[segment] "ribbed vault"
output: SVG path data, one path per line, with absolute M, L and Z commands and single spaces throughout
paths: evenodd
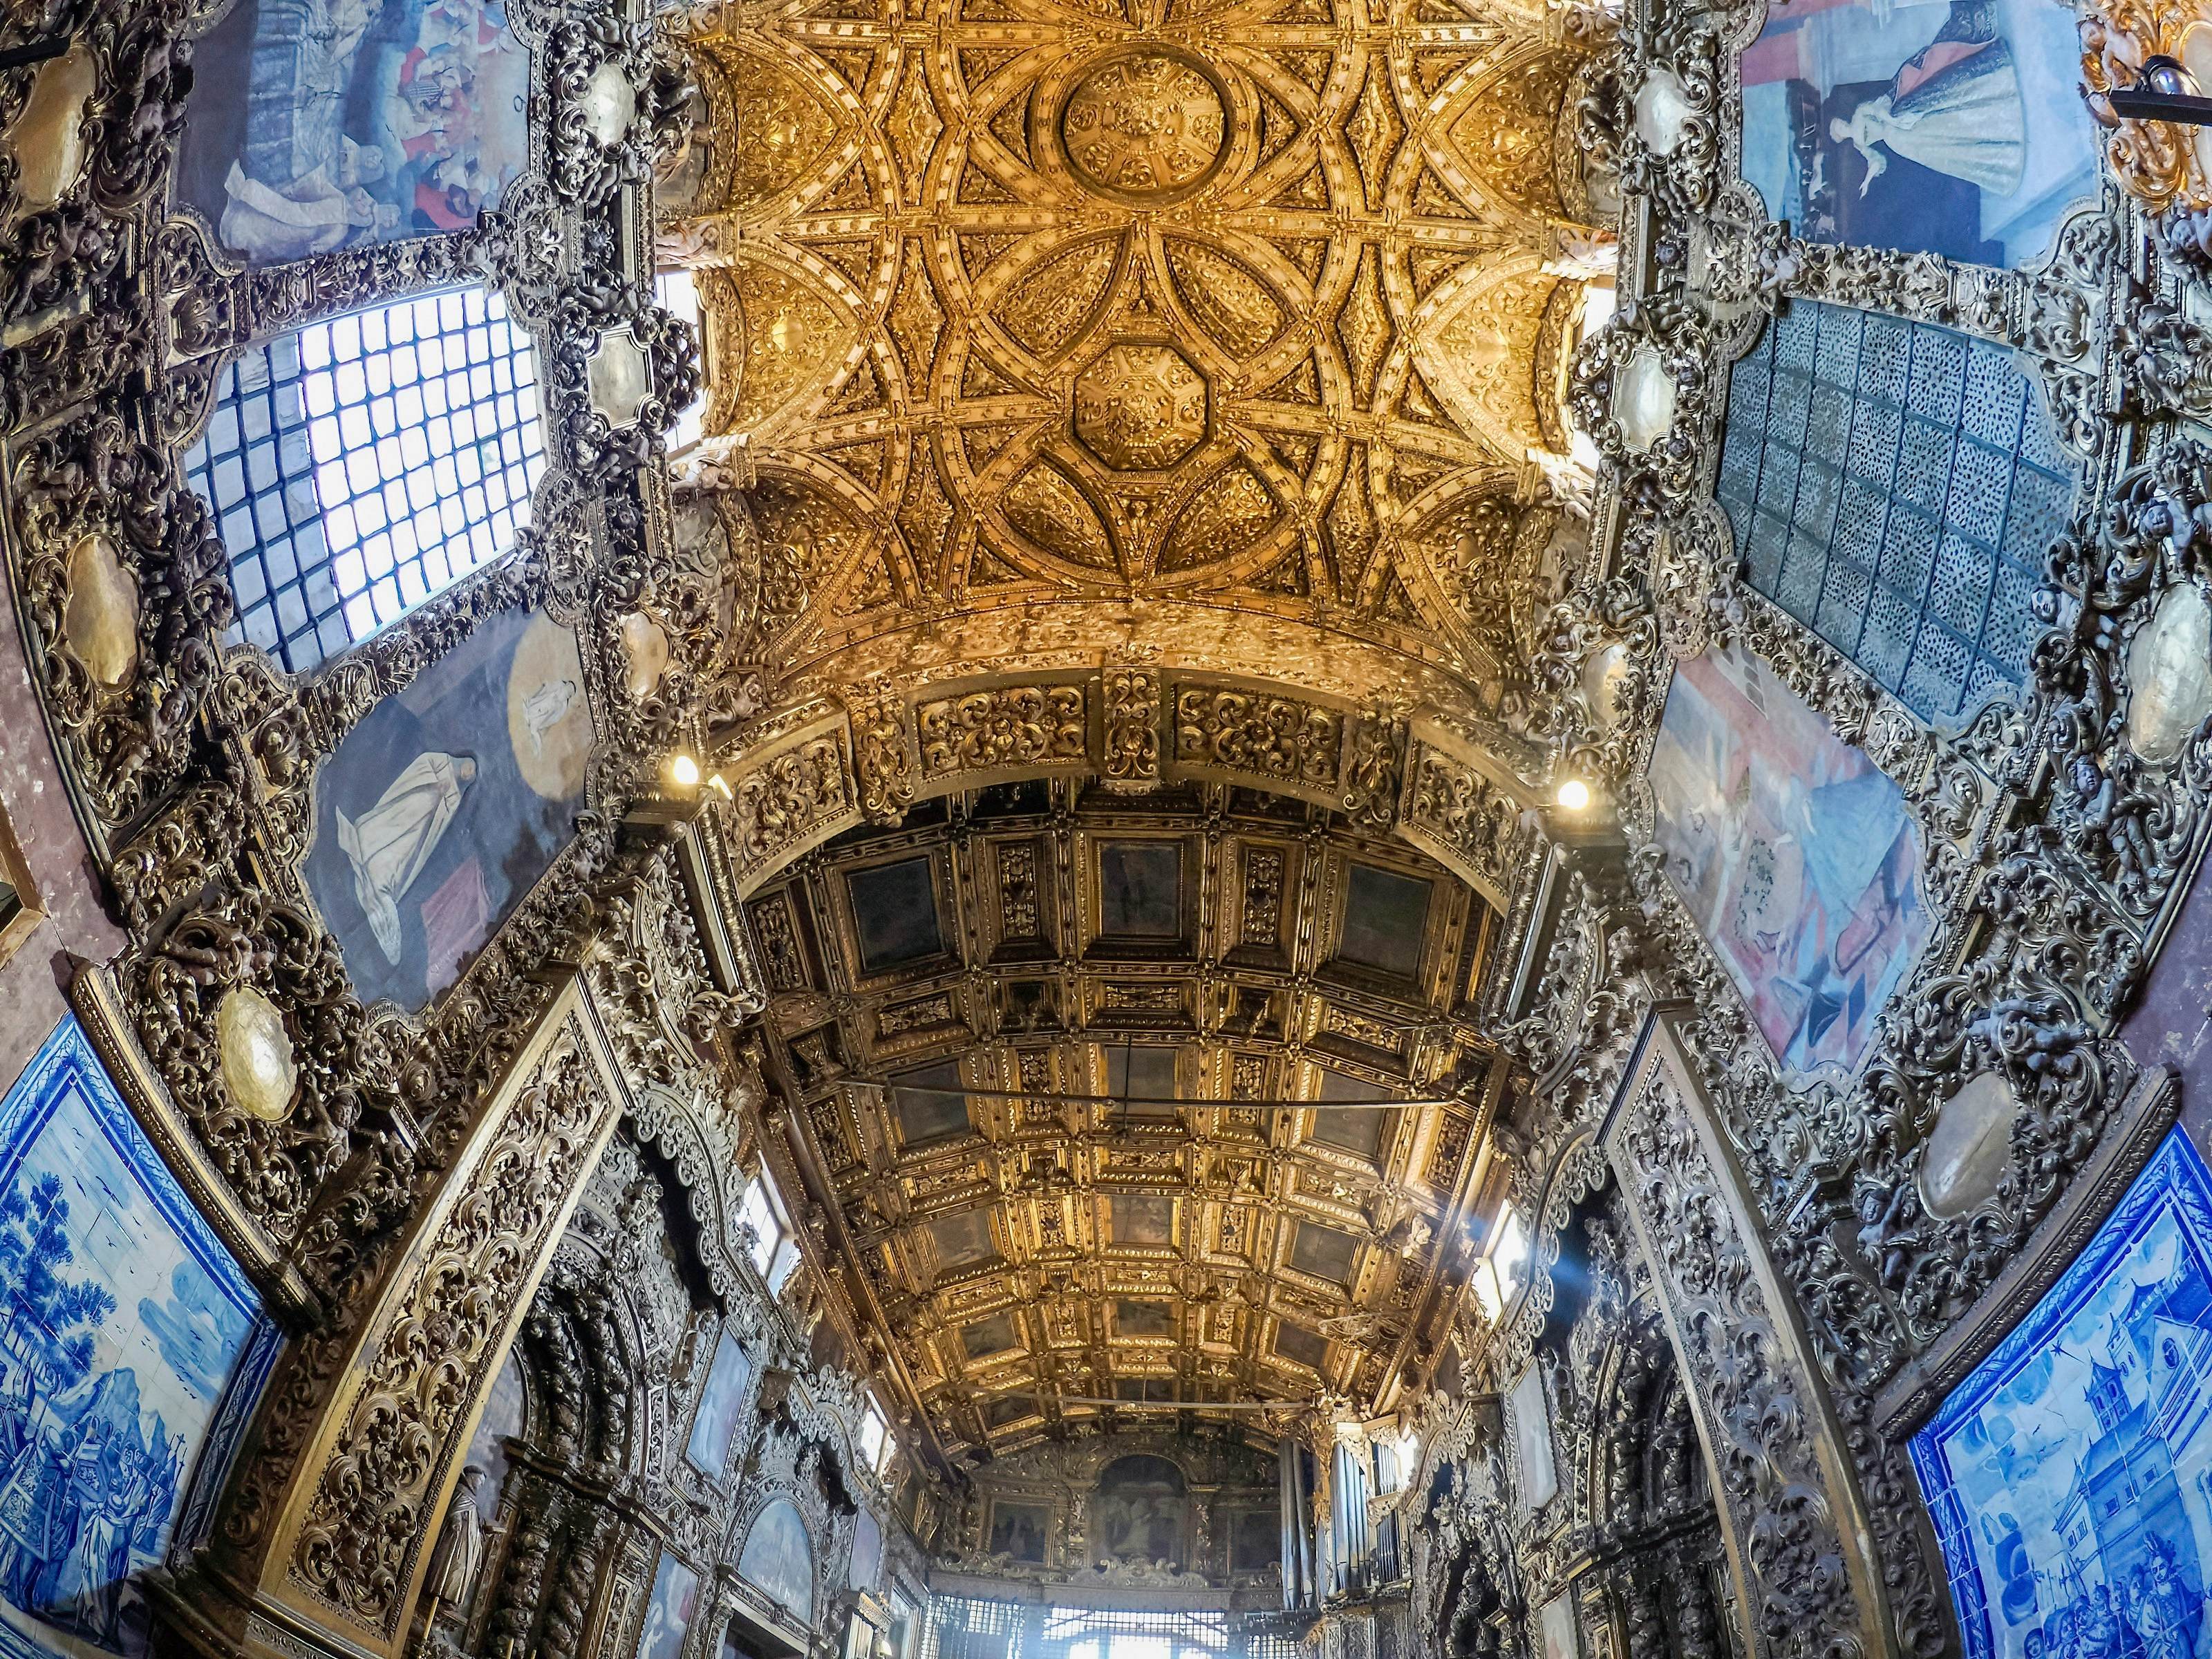
M 880 1356 L 945 1449 L 997 1448 L 1161 1404 L 1272 1434 L 1260 1403 L 1315 1399 L 1388 1411 L 1421 1378 L 1465 1269 L 1486 1117 L 1504 1076 L 1473 1030 L 1487 940 L 1534 847 L 1524 819 L 1553 762 L 1525 714 L 1542 620 L 1584 545 L 1559 390 L 1612 251 L 1577 146 L 1554 142 L 1584 61 L 1535 9 L 1445 1 L 837 0 L 710 9 L 696 22 L 693 136 L 659 185 L 661 260 L 696 297 L 708 362 L 702 441 L 676 460 L 680 537 L 702 568 L 759 573 L 725 599 L 732 639 L 701 752 L 726 796 L 712 814 L 770 985 L 773 1069 L 811 1150 L 809 1201 Z M 1111 918 L 1138 888 L 1168 907 L 1132 933 Z M 1127 1109 L 1065 1098 L 1127 1092 L 1164 1103 Z

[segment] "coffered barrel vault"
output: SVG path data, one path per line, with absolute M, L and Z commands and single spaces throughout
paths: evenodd
M 1188 1406 L 1186 1422 L 1222 1417 L 1272 1446 L 1263 1419 L 1207 1408 L 1340 1393 L 1372 1415 L 1425 1380 L 1456 1310 L 1480 1164 L 1477 1146 L 1504 1071 L 1474 1022 L 1495 913 L 1446 869 L 1330 811 L 1257 789 L 1195 783 L 1129 795 L 1068 778 L 960 792 L 916 808 L 898 829 L 848 831 L 754 894 L 746 907 L 773 994 L 768 1016 L 781 1078 L 801 1103 L 854 1256 L 943 1443 L 1006 1449 L 1067 1425 L 1115 1420 L 1113 1401 Z

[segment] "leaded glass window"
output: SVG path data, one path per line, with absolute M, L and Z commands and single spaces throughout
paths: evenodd
M 1846 654 L 1924 720 L 1953 728 L 2022 683 L 2038 629 L 2029 606 L 2046 551 L 2066 527 L 2077 471 L 2059 448 L 2039 387 L 2009 351 L 1948 330 L 1827 304 L 1793 301 L 1732 372 L 1718 495 L 1732 523 L 1748 582 Z
M 212 507 L 230 559 L 238 619 L 231 638 L 256 643 L 295 672 L 313 668 L 511 547 L 546 461 L 534 346 L 495 292 L 479 289 L 434 295 L 332 319 L 252 346 L 222 372 L 207 428 L 183 459 L 186 476 Z

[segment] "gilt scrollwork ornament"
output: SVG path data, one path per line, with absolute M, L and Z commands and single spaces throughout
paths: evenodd
M 1157 670 L 1145 666 L 1114 666 L 1107 668 L 1103 679 L 1104 729 L 1102 752 L 1102 770 L 1109 787 L 1130 789 L 1150 789 L 1160 778 L 1159 718 L 1162 680 Z
M 1606 328 L 1585 339 L 1573 361 L 1569 396 L 1577 420 L 1617 471 L 1620 498 L 1630 514 L 1640 518 L 1671 516 L 1683 510 L 1700 486 L 1707 453 L 1703 441 L 1708 422 L 1718 416 L 1721 397 L 1714 379 L 1719 357 L 1712 322 L 1700 305 L 1679 295 L 1662 292 L 1617 313 Z
M 861 811 L 871 823 L 891 828 L 900 824 L 915 799 L 916 782 L 913 745 L 908 735 L 908 708 L 902 696 L 894 691 L 884 691 L 855 703 L 848 714 Z
M 1085 760 L 1088 757 L 1085 690 L 1078 685 L 1012 686 L 935 700 L 919 705 L 915 714 L 922 774 L 933 778 L 952 771 Z
M 1624 44 L 1598 58 L 1577 112 L 1578 137 L 1592 161 L 1617 173 L 1624 194 L 1650 197 L 1669 216 L 1692 222 L 1711 205 L 1720 182 L 1723 38 L 1705 20 L 1668 17 L 1656 28 L 1647 49 L 1632 52 Z
M 91 810 L 110 833 L 141 815 L 181 778 L 195 751 L 196 717 L 216 670 L 218 637 L 233 617 L 227 562 L 205 504 L 178 480 L 167 453 L 131 438 L 119 417 L 83 415 L 42 435 L 19 451 L 10 483 L 25 621 L 51 719 L 67 749 Z M 89 617 L 72 631 L 71 599 L 83 601 L 97 588 L 122 595 L 108 604 L 97 631 Z

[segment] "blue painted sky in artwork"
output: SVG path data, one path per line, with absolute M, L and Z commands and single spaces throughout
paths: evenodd
M 1951 1395 L 1911 1443 L 1912 1457 L 1942 1540 L 1969 1659 L 2029 1659 L 2032 1638 L 2043 1651 L 2065 1651 L 2074 1626 L 2115 1619 L 2149 1643 L 2162 1625 L 2175 1626 L 2187 1652 L 2203 1633 L 2206 1567 L 2212 1563 L 2212 1181 L 2186 1135 L 2177 1130 L 2160 1149 L 2110 1218 L 2044 1299 Z
M 148 1620 L 135 1576 L 162 1556 L 260 1309 L 255 1292 L 146 1139 L 74 1021 L 64 1020 L 0 1103 L 0 1656 L 11 1659 L 52 1652 L 141 1654 Z M 258 1386 L 271 1346 L 264 1341 L 250 1386 Z M 244 1413 L 228 1404 L 232 1429 Z M 213 1453 L 218 1468 L 230 1440 Z

